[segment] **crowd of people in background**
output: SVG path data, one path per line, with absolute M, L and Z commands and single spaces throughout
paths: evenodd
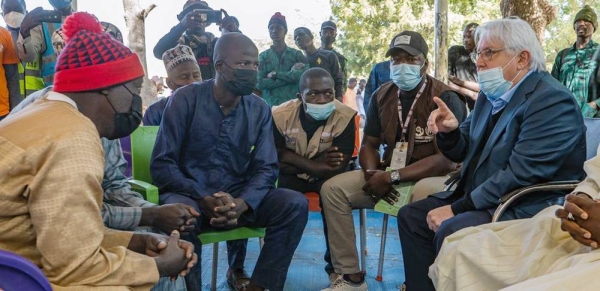
M 410 197 L 397 213 L 405 276 L 401 290 L 531 290 L 585 281 L 586 287 L 600 285 L 594 275 L 597 270 L 599 235 L 599 156 L 586 162 L 586 138 L 584 118 L 598 117 L 600 109 L 600 47 L 591 39 L 598 26 L 597 13 L 585 5 L 572 20 L 576 43 L 557 54 L 551 73 L 547 73 L 543 49 L 530 24 L 516 17 L 464 25 L 463 44 L 450 47 L 447 83 L 430 76 L 429 44 L 417 30 L 394 33 L 380 63 L 374 65 L 367 80 L 349 76 L 348 61 L 334 46 L 338 33 L 336 22 L 324 20 L 319 31 L 321 47 L 315 47 L 314 34 L 304 26 L 289 31 L 285 16 L 276 11 L 266 23 L 273 46 L 262 52 L 240 29 L 239 19 L 226 13 L 217 22 L 221 36 L 207 32 L 207 11 L 213 11 L 206 1 L 186 0 L 174 26 L 153 46 L 154 57 L 162 59 L 167 73 L 165 84 L 173 93 L 143 110 L 140 89 L 145 74 L 138 57 L 124 44 L 120 29 L 85 12 L 74 12 L 69 0 L 48 0 L 55 10 L 27 9 L 25 0 L 2 0 L 0 4 L 7 27 L 0 29 L 0 249 L 15 252 L 39 266 L 55 289 L 126 288 L 149 290 L 201 290 L 202 243 L 198 237 L 205 229 L 230 229 L 244 226 L 266 228 L 264 243 L 252 275 L 245 271 L 247 239 L 227 241 L 227 284 L 235 290 L 283 290 L 289 268 L 308 219 L 308 202 L 302 193 L 313 192 L 319 194 L 324 238 L 324 270 L 330 284 L 322 290 L 368 290 L 357 252 L 352 211 L 382 204 L 394 205 L 404 193 Z M 141 125 L 158 127 L 149 171 L 160 193 L 159 205 L 147 201 L 127 184 L 127 163 L 120 143 Z M 504 214 L 504 223 L 489 223 L 500 198 L 515 189 L 554 180 L 583 180 L 562 206 L 564 193 L 548 191 L 526 197 Z M 451 175 L 461 177 L 453 190 L 444 190 Z M 286 34 L 292 33 L 296 49 L 286 44 Z

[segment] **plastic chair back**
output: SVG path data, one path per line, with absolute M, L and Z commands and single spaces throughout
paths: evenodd
M 143 181 L 148 183 L 152 183 L 152 178 L 150 172 L 150 166 L 152 153 L 159 128 L 158 126 L 139 126 L 131 135 L 131 151 L 133 168 L 132 170 L 133 176 L 132 174 L 133 179 Z
M 584 118 L 584 123 L 586 127 L 586 142 L 587 152 L 586 161 L 596 156 L 597 154 L 598 147 L 600 143 L 600 118 Z
M 0 290 L 9 291 L 23 290 L 34 291 L 51 291 L 52 289 L 48 280 L 39 268 L 26 259 L 16 254 L 6 251 L 0 250 Z

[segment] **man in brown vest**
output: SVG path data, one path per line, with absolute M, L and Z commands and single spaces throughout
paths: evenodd
M 354 120 L 357 112 L 335 99 L 334 80 L 328 72 L 321 68 L 311 68 L 301 75 L 299 85 L 299 92 L 296 100 L 291 100 L 273 108 L 274 129 L 274 137 L 278 155 L 280 171 L 278 186 L 305 193 L 310 192 L 320 193 L 321 187 L 328 179 L 345 171 L 354 150 L 356 129 Z M 324 257 L 327 264 L 325 269 L 328 274 L 334 273 L 328 248 Z M 323 216 L 324 232 L 327 246 L 327 226 Z
M 362 170 L 344 173 L 328 180 L 321 189 L 321 197 L 328 226 L 329 244 L 335 272 L 339 275 L 332 285 L 331 290 L 368 290 L 363 275 L 360 271 L 355 241 L 347 238 L 355 238 L 352 209 L 361 208 L 372 208 L 381 199 L 392 204 L 397 200 L 397 191 L 391 187 L 403 182 L 415 182 L 427 178 L 444 176 L 456 168 L 456 164 L 444 157 L 435 145 L 435 135 L 427 129 L 427 120 L 431 112 L 437 108 L 432 97 L 439 96 L 462 122 L 466 117 L 466 107 L 462 97 L 450 90 L 447 85 L 426 74 L 428 64 L 427 57 L 428 47 L 421 34 L 411 31 L 404 31 L 393 38 L 385 57 L 390 57 L 391 67 L 391 81 L 384 84 L 374 93 L 367 116 L 359 159 Z M 385 148 L 382 162 L 377 150 L 382 143 Z M 442 189 L 443 178 L 438 178 L 439 187 L 438 191 Z M 420 195 L 423 198 L 433 192 Z M 389 166 L 392 171 L 384 171 Z

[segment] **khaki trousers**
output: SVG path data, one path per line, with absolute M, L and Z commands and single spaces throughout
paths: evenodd
M 358 253 L 356 246 L 356 234 L 354 230 L 354 223 L 352 214 L 352 210 L 365 208 L 370 209 L 374 208 L 375 202 L 373 198 L 361 189 L 366 183 L 362 170 L 355 170 L 338 175 L 328 180 L 321 189 L 321 199 L 325 216 L 328 226 L 329 245 L 333 264 L 336 273 L 341 274 L 352 274 L 360 272 Z M 428 195 L 442 191 L 444 187 L 443 183 L 447 178 L 446 176 L 426 178 L 418 182 L 413 191 L 413 196 L 411 201 L 419 200 L 427 197 Z

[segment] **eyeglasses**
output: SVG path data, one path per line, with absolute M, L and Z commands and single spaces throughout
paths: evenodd
M 479 56 L 481 56 L 482 57 L 484 61 L 491 61 L 493 55 L 501 51 L 505 50 L 504 48 L 500 49 L 493 49 L 489 48 L 478 52 L 473 52 L 470 54 L 471 60 L 475 63 L 476 63 Z

